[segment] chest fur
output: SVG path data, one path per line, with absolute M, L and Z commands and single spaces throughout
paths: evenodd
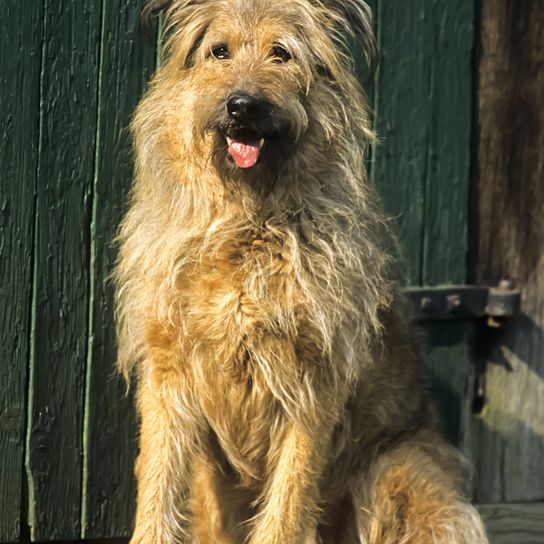
M 244 347 L 266 336 L 287 339 L 297 336 L 303 323 L 304 310 L 310 302 L 301 281 L 301 271 L 291 248 L 280 241 L 248 236 L 247 241 L 233 241 L 217 246 L 186 274 L 178 287 L 182 298 L 182 313 L 184 326 L 191 343 L 205 343 L 214 348 L 218 358 L 225 362 L 233 357 L 244 357 Z
M 315 303 L 307 272 L 303 268 L 297 255 L 298 248 L 272 237 L 249 235 L 246 240 L 218 245 L 184 277 L 178 288 L 183 300 L 182 305 L 183 326 L 186 336 L 184 343 L 189 351 L 193 366 L 197 367 L 203 389 L 221 397 L 221 402 L 212 401 L 209 407 L 210 417 L 216 420 L 219 428 L 225 412 L 232 409 L 237 414 L 236 423 L 251 433 L 255 429 L 268 430 L 273 421 L 263 426 L 263 421 L 256 425 L 252 418 L 262 419 L 264 413 L 275 414 L 274 403 L 279 402 L 284 407 L 286 397 L 300 397 L 307 364 L 317 365 L 321 356 L 320 336 L 309 316 L 316 314 L 310 309 Z M 252 439 L 246 437 L 241 441 L 247 444 L 262 441 L 262 437 Z M 235 433 L 238 438 L 244 436 L 244 431 L 240 430 Z M 232 432 L 233 425 L 225 423 L 225 428 Z M 221 406 L 221 413 L 216 413 L 217 406 Z

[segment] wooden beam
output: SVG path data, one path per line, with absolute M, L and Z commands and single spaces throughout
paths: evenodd
M 82 465 L 82 435 L 88 324 L 89 270 L 89 239 L 96 129 L 100 24 L 102 2 L 98 0 L 45 0 L 41 82 L 40 141 L 38 153 L 36 225 L 32 353 L 29 375 L 29 401 L 26 449 L 26 468 L 28 483 L 28 518 L 32 540 L 47 541 L 76 539 L 80 537 Z
M 490 544 L 541 544 L 544 540 L 544 503 L 479 505 L 478 508 L 485 522 L 490 540 Z
M 139 16 L 144 0 L 107 0 L 103 5 L 104 10 L 101 43 L 100 84 L 98 94 L 98 145 L 93 186 L 93 202 L 91 240 L 91 277 L 90 326 L 85 408 L 82 537 L 86 539 L 116 537 L 131 534 L 135 501 L 134 459 L 136 448 L 138 426 L 131 396 L 126 396 L 126 384 L 116 373 L 116 342 L 113 318 L 113 285 L 109 279 L 117 253 L 112 244 L 126 204 L 133 175 L 132 144 L 128 127 L 132 114 L 155 65 L 155 44 L 150 41 L 140 27 Z
M 27 368 L 29 355 L 30 319 L 32 292 L 32 270 L 37 152 L 38 143 L 39 93 L 43 2 L 21 2 L 17 0 L 9 0 L 3 4 L 0 22 L 0 109 L 2 116 L 0 127 L 0 542 L 16 541 L 20 537 L 23 476 L 23 462 Z
M 477 264 L 474 277 L 477 283 L 496 284 L 503 278 L 512 279 L 522 294 L 521 314 L 507 326 L 490 354 L 486 357 L 485 402 L 481 414 L 473 420 L 468 439 L 476 470 L 477 501 L 498 503 L 540 500 L 544 497 L 544 327 L 544 121 L 544 2 L 537 0 L 514 2 L 510 0 L 483 0 L 481 4 L 481 23 L 478 86 L 478 159 L 476 189 L 476 227 L 472 237 L 476 242 Z

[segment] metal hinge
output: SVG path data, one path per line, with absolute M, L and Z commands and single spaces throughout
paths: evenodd
M 505 280 L 500 282 L 499 287 L 462 285 L 450 285 L 442 287 L 407 288 L 405 291 L 413 303 L 417 318 L 421 321 L 451 320 L 467 320 L 485 317 L 500 322 L 519 313 L 521 302 L 521 295 L 520 291 L 513 289 L 511 282 Z
M 473 359 L 474 363 L 474 376 L 472 388 L 472 412 L 480 415 L 486 403 L 486 377 L 488 362 L 493 350 L 501 343 L 505 322 L 519 313 L 521 305 L 521 292 L 513 288 L 512 282 L 503 279 L 497 287 L 464 285 L 427 288 L 410 288 L 405 291 L 413 303 L 417 319 L 424 322 L 465 320 L 471 322 Z

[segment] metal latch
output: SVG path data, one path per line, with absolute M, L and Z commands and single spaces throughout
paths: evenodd
M 489 358 L 494 347 L 500 344 L 503 331 L 503 326 L 508 319 L 519 313 L 521 305 L 521 292 L 513 288 L 512 282 L 503 279 L 497 287 L 464 285 L 426 288 L 410 288 L 405 291 L 413 303 L 417 319 L 424 322 L 466 320 L 471 322 L 473 357 L 475 368 L 472 399 L 472 411 L 476 414 L 481 414 L 486 402 L 486 372 Z
M 521 295 L 520 291 L 513 289 L 511 283 L 505 280 L 500 282 L 499 287 L 463 285 L 451 285 L 440 287 L 407 288 L 405 292 L 413 304 L 418 321 L 426 321 L 445 320 L 449 321 L 456 320 L 466 320 L 486 317 L 499 322 L 515 315 L 519 312 L 521 303 Z

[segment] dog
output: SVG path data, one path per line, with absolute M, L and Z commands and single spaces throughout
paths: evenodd
M 146 17 L 165 7 L 165 56 L 136 112 L 132 124 L 136 158 L 135 177 L 129 208 L 120 228 L 115 290 L 120 370 L 137 384 L 137 406 L 141 422 L 140 451 L 135 468 L 138 482 L 137 510 L 132 543 L 326 544 L 483 544 L 487 541 L 480 517 L 463 495 L 464 464 L 459 454 L 442 440 L 422 373 L 409 310 L 397 288 L 397 272 L 390 256 L 395 242 L 365 172 L 365 152 L 374 139 L 368 105 L 352 69 L 345 37 L 360 37 L 369 60 L 376 55 L 370 11 L 362 0 L 150 0 L 144 8 Z

